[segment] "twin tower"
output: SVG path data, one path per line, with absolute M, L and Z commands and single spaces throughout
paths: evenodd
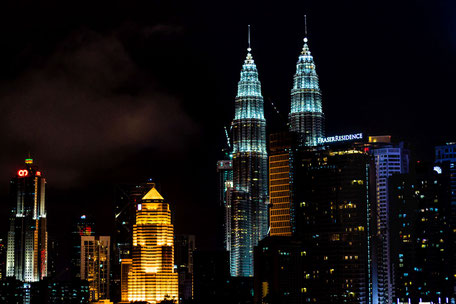
M 230 252 L 230 270 L 232 276 L 246 277 L 253 276 L 253 250 L 260 240 L 268 235 L 268 180 L 267 167 L 268 159 L 266 145 L 266 121 L 264 117 L 264 103 L 257 69 L 252 56 L 250 45 L 250 27 L 249 29 L 249 45 L 246 58 L 242 67 L 235 104 L 235 116 L 232 123 L 233 133 L 233 189 L 231 193 L 230 234 L 228 247 Z M 316 67 L 308 46 L 308 40 L 306 36 L 301 54 L 298 59 L 291 92 L 291 105 L 288 120 L 289 130 L 297 135 L 302 146 L 316 146 L 319 140 L 324 137 L 324 115 L 322 109 L 321 95 Z

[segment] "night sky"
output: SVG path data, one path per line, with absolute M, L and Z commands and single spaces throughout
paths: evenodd
M 259 71 L 269 132 L 282 128 L 286 122 L 292 78 L 304 35 L 304 13 L 308 16 L 309 46 L 316 62 L 322 91 L 327 135 L 361 132 L 374 135 L 391 134 L 394 139 L 409 142 L 417 158 L 432 159 L 433 145 L 456 140 L 455 114 L 456 106 L 456 3 L 452 1 L 231 1 L 103 1 L 3 1 L 0 8 L 0 200 L 1 235 L 6 236 L 9 205 L 7 198 L 10 178 L 21 168 L 28 151 L 47 178 L 48 230 L 51 238 L 63 239 L 70 230 L 71 218 L 82 213 L 94 214 L 98 232 L 107 234 L 112 228 L 114 189 L 116 184 L 141 182 L 150 177 L 160 184 L 161 193 L 171 205 L 177 233 L 197 234 L 197 247 L 209 248 L 215 245 L 217 195 L 215 166 L 225 142 L 223 127 L 230 124 L 234 114 L 234 99 L 241 66 L 246 54 L 248 23 L 252 26 L 252 52 Z M 271 101 L 278 107 L 280 115 L 271 108 Z

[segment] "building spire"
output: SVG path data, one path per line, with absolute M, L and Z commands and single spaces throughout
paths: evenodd
M 250 31 L 250 25 L 248 25 L 248 47 L 247 51 L 250 52 L 251 52 L 251 46 Z
M 309 48 L 307 44 L 308 40 L 307 35 L 308 37 L 307 22 L 307 15 L 304 15 L 304 19 L 305 31 L 304 40 L 303 38 L 304 43 L 303 48 L 301 54 L 306 55 L 310 55 L 310 53 Z
M 308 35 L 307 28 L 307 17 L 308 16 L 304 15 L 305 30 L 305 40 L 307 37 L 307 33 Z

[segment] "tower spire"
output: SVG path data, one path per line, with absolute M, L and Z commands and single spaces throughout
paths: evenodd
M 248 50 L 247 48 L 248 52 L 251 52 L 251 46 L 250 31 L 250 25 L 248 25 Z
M 308 37 L 307 22 L 307 16 L 305 13 L 304 18 L 305 28 L 305 32 L 304 43 L 307 43 L 308 40 L 307 35 Z
M 304 15 L 305 30 L 305 37 L 307 37 L 307 15 Z

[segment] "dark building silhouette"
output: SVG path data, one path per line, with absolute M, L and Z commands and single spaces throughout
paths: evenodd
M 214 303 L 229 304 L 237 303 L 240 304 L 253 304 L 253 278 L 242 278 L 230 277 L 229 264 L 229 256 L 227 251 L 221 250 L 196 250 L 194 254 L 194 293 L 195 303 L 202 304 L 210 304 Z
M 193 256 L 195 249 L 195 235 L 180 235 L 175 235 L 174 241 L 175 257 L 175 267 L 178 274 L 179 290 L 179 303 L 190 303 L 193 298 L 193 277 L 194 267 Z
M 255 268 L 254 281 L 255 299 L 254 303 L 259 304 L 293 304 L 306 303 L 306 294 L 309 288 L 306 281 L 305 265 L 309 263 L 308 258 L 310 252 L 303 247 L 303 242 L 295 238 L 282 236 L 271 236 L 262 240 L 255 249 L 254 268 Z
M 394 272 L 396 301 L 415 303 L 419 301 L 439 303 L 447 303 L 454 300 L 454 291 L 453 254 L 451 248 L 451 239 L 453 231 L 451 225 L 451 180 L 446 171 L 451 169 L 447 166 L 438 167 L 427 163 L 418 162 L 413 173 L 393 176 L 390 179 L 390 223 L 393 228 L 391 229 L 392 267 Z

